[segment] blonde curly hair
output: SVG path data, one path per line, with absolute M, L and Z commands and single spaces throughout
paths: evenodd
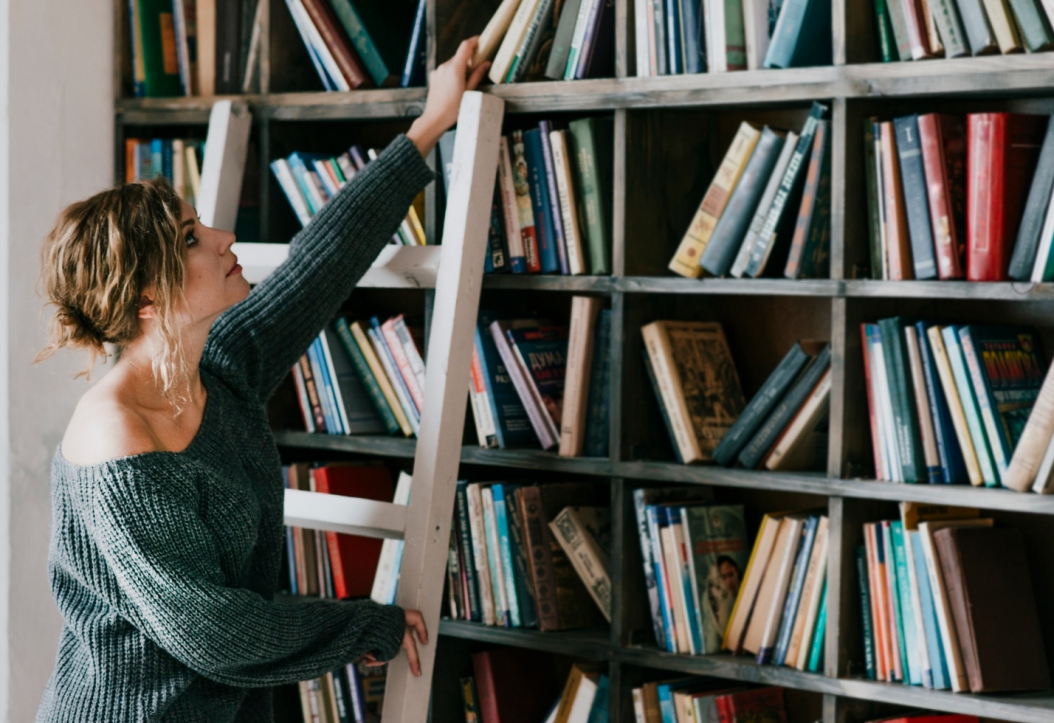
M 40 282 L 48 304 L 56 308 L 49 325 L 49 343 L 37 353 L 34 363 L 48 358 L 60 348 L 86 349 L 90 354 L 89 364 L 77 376 L 88 376 L 100 357 L 105 361 L 110 355 L 106 344 L 118 350 L 142 334 L 139 317 L 141 294 L 148 289 L 152 292 L 156 320 L 155 331 L 159 351 L 152 361 L 154 376 L 163 395 L 179 403 L 189 375 L 175 313 L 184 300 L 187 250 L 181 226 L 182 210 L 180 197 L 164 179 L 127 184 L 99 193 L 86 200 L 72 204 L 63 211 L 42 245 Z

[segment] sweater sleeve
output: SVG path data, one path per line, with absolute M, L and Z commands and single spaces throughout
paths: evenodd
M 405 614 L 401 608 L 367 601 L 299 600 L 290 603 L 269 601 L 253 591 L 229 586 L 216 543 L 223 531 L 209 529 L 198 510 L 203 505 L 223 504 L 222 500 L 203 500 L 195 483 L 193 466 L 163 452 L 142 457 L 142 463 L 123 466 L 99 481 L 92 494 L 91 526 L 106 563 L 117 584 L 109 602 L 143 634 L 187 667 L 212 681 L 239 687 L 271 686 L 317 677 L 370 651 L 380 660 L 389 660 L 399 652 L 405 629 Z
M 415 145 L 402 134 L 331 199 L 290 244 L 289 258 L 251 292 L 249 297 L 220 316 L 211 329 L 202 362 L 221 375 L 227 370 L 247 380 L 261 399 L 265 401 L 334 314 L 392 236 L 417 193 L 434 177 Z

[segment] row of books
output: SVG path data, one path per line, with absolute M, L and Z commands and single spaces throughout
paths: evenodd
M 717 680 L 691 677 L 645 683 L 631 691 L 636 723 L 786 723 L 787 718 L 782 687 L 751 688 Z
M 832 63 L 831 4 L 828 0 L 794 0 L 775 6 L 765 0 L 633 0 L 637 76 L 648 76 L 827 65 Z
M 1008 3 L 988 0 L 875 0 L 874 7 L 878 39 L 883 62 L 917 60 L 941 57 L 953 58 L 973 55 L 1002 54 L 1043 51 L 1054 48 L 1054 6 L 1040 0 L 1012 0 Z
M 574 663 L 560 693 L 551 671 L 553 665 L 548 655 L 534 651 L 500 648 L 472 653 L 472 675 L 459 680 L 465 719 L 468 723 L 608 723 L 609 678 L 601 672 L 605 666 L 591 663 Z
M 992 518 L 980 518 L 978 509 L 901 503 L 901 518 L 864 524 L 864 545 L 857 548 L 855 560 L 861 601 L 867 678 L 962 692 L 983 693 L 1048 689 L 1051 682 L 1021 531 L 993 527 Z
M 830 348 L 825 342 L 804 341 L 796 343 L 747 405 L 722 325 L 715 322 L 657 321 L 642 327 L 644 366 L 649 377 L 677 460 L 685 464 L 713 461 L 728 467 L 737 462 L 748 469 L 804 470 L 823 465 L 826 458 L 826 426 L 831 387 Z
M 333 434 L 365 434 L 416 435 L 419 429 L 425 376 L 424 363 L 418 350 L 422 347 L 422 328 L 399 315 L 382 322 L 376 316 L 365 322 L 339 318 L 322 331 L 291 371 L 306 431 Z
M 889 121 L 867 118 L 864 127 L 872 279 L 963 279 L 972 281 L 1051 280 L 1054 276 L 1051 241 L 1054 236 L 1054 121 L 1050 116 L 1004 113 L 975 113 L 962 118 L 953 115 L 934 113 L 899 117 Z
M 129 183 L 163 177 L 170 183 L 182 199 L 194 207 L 200 188 L 200 171 L 205 149 L 204 141 L 189 139 L 147 139 L 127 138 L 125 142 L 125 182 Z
M 364 664 L 351 662 L 320 677 L 298 683 L 300 704 L 303 723 L 379 723 L 382 709 L 386 678 L 383 668 L 368 667 Z
M 448 602 L 450 617 L 501 627 L 532 628 L 548 631 L 589 626 L 611 618 L 611 588 L 607 554 L 610 532 L 610 513 L 604 487 L 593 483 L 559 483 L 523 485 L 508 483 L 481 484 L 458 481 L 448 563 Z
M 417 86 L 425 84 L 426 18 L 426 0 L 397 0 L 388 4 L 358 0 L 286 0 L 286 5 L 322 84 L 329 91 L 345 91 L 369 87 Z
M 288 585 L 290 594 L 333 599 L 369 597 L 382 604 L 394 604 L 404 542 L 397 540 L 383 540 L 327 531 L 286 527 L 286 566 L 288 570 Z M 387 468 L 379 465 L 347 464 L 332 463 L 312 467 L 304 462 L 283 467 L 283 480 L 287 489 L 368 499 L 404 505 L 408 504 L 412 477 L 401 472 L 394 488 Z
M 606 457 L 608 453 L 608 424 L 609 414 L 611 311 L 601 308 L 603 301 L 595 297 L 573 297 L 570 327 L 552 324 L 546 319 L 505 319 L 486 311 L 480 314 L 473 353 L 470 400 L 480 445 L 484 447 L 514 448 L 539 446 L 544 449 L 558 448 L 560 456 Z
M 765 275 L 782 275 L 791 279 L 828 277 L 830 234 L 830 123 L 825 118 L 827 107 L 815 102 L 800 132 L 779 131 L 766 126 L 760 130 L 747 122 L 742 122 L 668 268 L 691 279 L 706 275 L 756 278 Z
M 1017 445 L 1038 396 L 1047 369 L 1037 332 L 1029 327 L 1007 326 L 912 324 L 897 316 L 861 326 L 865 375 L 877 478 L 901 482 L 964 483 L 994 487 L 1004 484 Z
M 485 271 L 489 272 L 583 274 L 610 274 L 611 184 L 613 143 L 613 120 L 609 117 L 581 119 L 569 122 L 567 130 L 555 129 L 551 121 L 540 121 L 537 127 L 515 131 L 500 140 L 499 164 L 495 186 Z M 445 191 L 450 182 L 456 131 L 450 131 L 441 138 L 439 145 Z
M 371 161 L 379 155 L 376 149 L 366 149 L 354 144 L 345 152 L 334 158 L 325 154 L 295 152 L 284 158 L 278 158 L 270 163 L 272 172 L 302 226 L 306 226 L 314 215 L 319 212 L 326 202 Z M 392 244 L 409 246 L 426 245 L 427 239 L 420 219 L 424 206 L 419 210 L 415 205 L 424 200 L 422 195 L 408 209 L 406 217 L 392 239 Z
M 473 60 L 474 65 L 494 57 L 488 76 L 495 84 L 545 79 L 562 80 L 612 76 L 614 72 L 614 2 L 606 0 L 503 0 L 481 34 L 479 47 Z

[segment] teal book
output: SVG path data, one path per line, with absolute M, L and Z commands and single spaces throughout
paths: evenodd
M 832 63 L 833 50 L 832 31 L 832 0 L 785 0 L 772 36 L 764 64 L 764 68 L 784 68 L 828 65 Z
M 918 530 L 908 530 L 907 534 L 910 545 L 910 552 L 914 555 L 919 591 L 920 605 L 922 613 L 924 642 L 929 656 L 930 665 L 929 676 L 923 673 L 923 685 L 928 688 L 942 690 L 950 688 L 950 680 L 935 607 L 922 540 Z
M 902 317 L 893 317 L 878 321 L 882 342 L 883 353 L 889 387 L 899 459 L 904 481 L 910 483 L 928 481 L 928 474 L 923 455 L 921 434 L 904 333 L 904 323 Z
M 165 97 L 182 95 L 183 89 L 179 72 L 172 0 L 129 0 L 131 7 L 131 20 L 134 25 L 130 34 L 132 39 L 132 57 L 137 65 L 142 64 L 142 74 L 139 78 L 133 64 L 136 96 Z
M 395 435 L 401 432 L 400 426 L 366 360 L 352 334 L 345 318 L 338 318 L 335 323 L 335 328 L 340 341 L 350 360 L 370 400 L 384 424 L 388 434 Z
M 511 544 L 508 519 L 508 506 L 506 502 L 506 486 L 500 483 L 491 485 L 494 507 L 494 515 L 500 549 L 499 560 L 502 568 L 506 595 L 508 602 L 510 626 L 515 628 L 522 627 Z
M 882 62 L 893 62 L 899 60 L 899 56 L 895 49 L 895 42 L 888 9 L 886 6 L 888 0 L 875 0 L 874 7 L 876 18 L 877 31 Z
M 685 506 L 681 510 L 687 548 L 689 553 L 693 598 L 697 605 L 702 644 L 699 652 L 707 654 L 720 652 L 722 639 L 731 615 L 744 571 L 749 560 L 750 550 L 748 546 L 744 509 L 742 505 Z
M 570 137 L 576 173 L 583 208 L 585 236 L 588 241 L 591 275 L 605 275 L 611 273 L 611 232 L 613 157 L 613 119 L 608 117 L 573 120 L 569 125 Z
M 867 680 L 876 680 L 874 625 L 871 614 L 870 591 L 867 564 L 866 549 L 862 546 L 858 546 L 855 553 L 856 570 L 862 620 L 863 643 Z M 821 604 L 821 612 L 818 616 L 816 636 L 814 634 L 814 644 L 822 629 L 819 620 L 825 613 L 826 591 L 826 581 L 825 584 L 824 597 Z
M 400 85 L 413 29 L 414 8 L 399 0 L 382 2 L 355 0 L 331 0 L 331 6 L 339 21 L 374 82 L 379 87 L 394 87 Z
M 923 680 L 921 661 L 918 651 L 919 640 L 914 613 L 914 604 L 911 590 L 903 526 L 902 522 L 898 520 L 890 523 L 889 534 L 892 544 L 893 560 L 900 611 L 899 626 L 902 632 L 903 646 L 906 653 L 907 671 L 907 678 L 911 685 L 921 685 Z
M 826 626 L 827 602 L 827 585 L 825 580 L 824 586 L 816 622 L 816 628 L 808 661 L 807 670 L 814 673 L 820 672 L 823 665 L 824 657 L 824 649 Z
M 493 597 L 495 606 L 495 618 L 500 623 L 498 627 L 510 627 L 511 620 L 507 600 L 503 603 L 502 599 L 505 595 L 499 575 L 499 567 L 503 570 L 500 550 L 495 548 L 494 542 L 499 539 L 493 506 L 486 503 L 488 494 L 493 502 L 493 491 L 488 487 L 482 487 L 481 492 L 485 538 L 483 546 L 486 548 L 487 562 L 490 573 Z
M 979 408 L 959 342 L 957 327 L 949 325 L 941 329 L 942 336 L 970 434 L 978 460 L 983 480 L 986 486 L 993 487 L 998 484 L 994 462 L 983 427 Z
M 608 723 L 609 717 L 608 713 L 609 699 L 609 679 L 607 675 L 601 675 L 597 684 L 597 688 L 593 703 L 588 717 L 586 723 Z

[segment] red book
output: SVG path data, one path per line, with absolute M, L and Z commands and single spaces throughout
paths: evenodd
M 887 121 L 880 124 L 881 153 L 884 207 L 886 216 L 888 265 L 891 280 L 914 279 L 914 271 L 900 169 L 893 124 Z
M 918 123 L 934 241 L 936 250 L 939 279 L 962 279 L 965 274 L 966 163 L 966 135 L 962 120 L 952 115 L 931 113 L 918 116 Z
M 366 597 L 370 595 L 383 540 L 343 534 L 327 531 L 326 536 L 335 593 L 338 598 Z M 381 466 L 361 466 L 329 465 L 311 470 L 317 492 L 389 502 L 394 498 L 394 488 L 388 468 Z
M 510 648 L 499 648 L 472 654 L 472 662 L 483 723 L 537 723 L 545 719 L 559 693 L 553 673 L 553 662 L 550 655 L 539 651 Z
M 786 723 L 786 715 L 784 707 L 783 687 L 766 687 L 764 688 L 745 690 L 720 696 L 716 702 L 720 723 Z
M 303 5 L 312 23 L 316 28 L 347 83 L 353 89 L 372 86 L 371 80 L 364 69 L 350 42 L 342 31 L 341 26 L 324 0 L 303 0 Z
M 1008 268 L 1032 177 L 1035 170 L 1049 117 L 1001 112 L 972 114 L 967 116 L 967 279 L 971 281 L 1002 281 L 1008 279 Z

